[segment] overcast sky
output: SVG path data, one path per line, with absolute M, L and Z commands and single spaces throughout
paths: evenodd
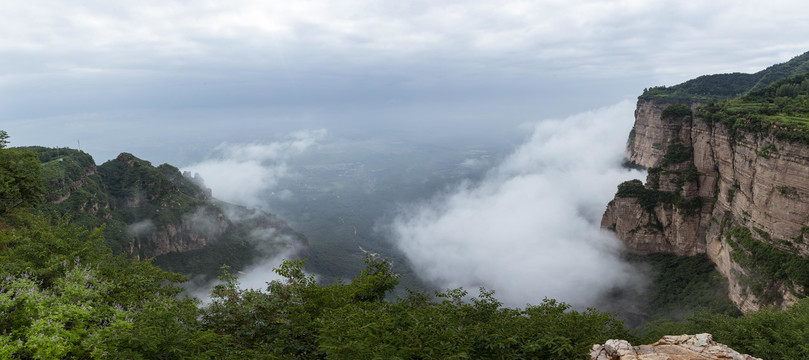
M 0 126 L 11 134 L 12 145 L 81 146 L 102 162 L 122 151 L 140 152 L 156 161 L 192 162 L 198 152 L 226 141 L 248 142 L 283 136 L 299 130 L 325 129 L 335 136 L 366 137 L 378 134 L 441 141 L 449 137 L 477 139 L 482 136 L 507 137 L 517 124 L 552 117 L 561 117 L 631 99 L 648 86 L 675 84 L 702 74 L 734 71 L 753 72 L 809 50 L 809 3 L 801 1 L 425 1 L 277 1 L 255 0 L 201 1 L 143 0 L 135 2 L 30 0 L 0 2 Z

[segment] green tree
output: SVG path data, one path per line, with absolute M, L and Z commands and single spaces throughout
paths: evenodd
M 667 320 L 656 321 L 647 325 L 644 334 L 643 343 L 656 342 L 662 335 L 681 334 L 711 333 L 714 340 L 729 346 L 737 351 L 765 359 L 804 359 L 809 358 L 809 298 L 803 298 L 784 311 L 777 308 L 766 308 L 759 311 L 748 313 L 740 317 L 717 314 L 706 311 L 695 314 L 684 321 L 674 322 Z
M 113 256 L 106 246 L 100 229 L 91 232 L 70 224 L 63 218 L 52 219 L 18 212 L 6 222 L 7 229 L 0 231 L 0 314 L 0 344 L 3 348 L 0 358 L 88 358 L 107 357 L 133 359 L 184 359 L 227 358 L 226 338 L 201 328 L 198 318 L 200 314 L 195 300 L 178 296 L 182 289 L 175 283 L 184 280 L 182 276 L 159 269 L 147 262 L 121 256 Z
M 322 287 L 303 271 L 303 261 L 286 262 L 275 271 L 287 280 L 270 282 L 266 291 L 240 290 L 234 275 L 222 276 L 223 283 L 213 291 L 211 304 L 203 310 L 203 322 L 206 328 L 228 335 L 235 345 L 246 351 L 266 354 L 268 358 L 297 359 L 549 359 L 569 359 L 584 358 L 591 344 L 603 342 L 610 338 L 632 338 L 622 323 L 608 314 L 592 309 L 581 312 L 571 310 L 569 305 L 550 300 L 523 310 L 502 307 L 492 291 L 481 290 L 479 296 L 470 298 L 464 289 L 450 290 L 432 297 L 420 292 L 411 292 L 408 296 L 387 302 L 385 296 L 396 284 L 399 275 L 392 272 L 387 261 L 378 262 L 368 258 L 366 269 L 349 283 L 340 282 Z
M 23 358 L 46 359 L 69 358 L 100 358 L 105 352 L 101 330 L 106 327 L 119 331 L 132 326 L 126 311 L 103 302 L 103 298 L 114 286 L 111 282 L 100 279 L 96 271 L 90 267 L 76 266 L 70 269 L 51 286 L 47 287 L 35 278 L 25 274 L 4 279 L 0 295 L 0 312 L 4 315 L 0 323 L 0 358 Z
M 41 175 L 40 164 L 37 155 L 30 151 L 8 148 L 8 135 L 6 131 L 0 129 L 0 215 L 20 206 L 26 206 L 35 205 L 43 201 L 44 186 Z

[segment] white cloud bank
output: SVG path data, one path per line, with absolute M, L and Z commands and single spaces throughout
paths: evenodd
M 202 177 L 206 186 L 212 189 L 212 194 L 215 198 L 229 202 L 252 207 L 260 207 L 265 204 L 260 195 L 264 192 L 273 189 L 281 178 L 291 176 L 287 163 L 290 158 L 301 154 L 326 136 L 326 130 L 318 130 L 297 132 L 291 135 L 289 139 L 267 144 L 221 144 L 215 149 L 216 153 L 214 157 L 199 163 L 183 168 L 183 170 L 198 174 Z
M 635 270 L 619 259 L 620 244 L 612 235 L 599 229 L 600 216 L 621 181 L 642 176 L 619 167 L 627 135 L 632 124 L 634 104 L 627 101 L 614 106 L 561 119 L 537 123 L 532 137 L 478 183 L 464 183 L 448 193 L 405 209 L 393 221 L 390 228 L 393 238 L 404 252 L 419 276 L 441 287 L 486 287 L 495 290 L 499 299 L 507 304 L 517 306 L 538 302 L 546 296 L 580 306 L 592 306 L 605 290 L 634 281 Z

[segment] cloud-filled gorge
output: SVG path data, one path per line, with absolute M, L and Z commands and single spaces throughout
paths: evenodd
M 390 226 L 391 234 L 420 277 L 442 288 L 462 286 L 469 289 L 483 286 L 496 291 L 496 296 L 506 304 L 517 306 L 539 302 L 543 297 L 555 298 L 579 306 L 592 306 L 599 296 L 611 288 L 630 284 L 637 280 L 636 270 L 619 259 L 620 244 L 611 234 L 599 229 L 599 219 L 619 182 L 642 175 L 621 168 L 622 152 L 632 120 L 633 104 L 627 101 L 611 107 L 580 114 L 561 120 L 550 120 L 537 123 L 530 138 L 479 182 L 464 182 L 445 194 L 441 194 L 428 201 L 404 207 Z
M 610 233 L 599 228 L 600 217 L 620 182 L 644 175 L 621 167 L 627 135 L 632 126 L 634 103 L 627 102 L 561 119 L 540 121 L 532 125 L 530 137 L 478 180 L 462 181 L 437 194 L 427 193 L 420 197 L 430 200 L 420 201 L 402 197 L 394 212 L 376 220 L 383 235 L 403 253 L 414 272 L 425 281 L 440 288 L 462 287 L 472 289 L 482 286 L 496 291 L 496 296 L 507 305 L 520 306 L 537 303 L 547 296 L 579 306 L 594 306 L 605 291 L 642 282 L 635 268 L 620 259 L 621 245 Z M 321 147 L 348 149 L 351 145 L 325 142 L 325 130 L 296 133 L 284 140 L 271 143 L 227 144 L 217 147 L 211 159 L 183 169 L 199 174 L 213 191 L 213 196 L 230 202 L 272 210 L 273 193 L 289 192 L 278 181 L 296 175 L 299 156 L 320 156 Z M 277 266 L 281 257 L 293 254 L 288 252 L 267 257 L 263 263 L 247 270 L 243 280 L 253 287 L 259 287 L 273 276 L 272 267 Z M 461 168 L 491 166 L 490 159 L 457 159 Z M 356 201 L 359 205 L 375 201 L 376 193 L 368 193 Z M 318 246 L 317 241 L 310 238 L 310 246 Z M 296 196 L 285 201 L 304 201 Z M 385 166 L 394 168 L 403 164 L 392 163 Z M 359 155 L 353 149 L 348 157 Z M 359 164 L 359 159 L 347 161 Z

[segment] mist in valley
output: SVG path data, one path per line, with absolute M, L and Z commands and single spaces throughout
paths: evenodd
M 532 135 L 514 151 L 495 166 L 480 181 L 464 181 L 428 200 L 404 205 L 389 226 L 391 238 L 406 255 L 414 270 L 423 278 L 442 287 L 486 287 L 496 291 L 499 299 L 508 305 L 519 306 L 540 301 L 545 296 L 580 306 L 592 306 L 610 289 L 643 285 L 643 279 L 637 269 L 621 260 L 621 243 L 609 233 L 599 228 L 601 215 L 617 184 L 628 179 L 640 177 L 644 174 L 620 168 L 627 130 L 631 127 L 633 103 L 623 102 L 614 106 L 571 116 L 563 119 L 541 121 L 535 124 Z
M 645 281 L 634 266 L 621 261 L 621 245 L 609 232 L 599 229 L 600 216 L 619 182 L 645 175 L 622 168 L 623 150 L 632 120 L 633 102 L 626 101 L 612 106 L 559 119 L 547 119 L 521 125 L 526 138 L 512 145 L 470 147 L 464 144 L 427 145 L 388 141 L 353 142 L 332 137 L 324 130 L 297 132 L 273 143 L 223 144 L 215 148 L 210 158 L 182 169 L 199 175 L 212 190 L 214 198 L 256 207 L 278 214 L 309 239 L 307 268 L 325 281 L 351 278 L 361 270 L 366 252 L 390 259 L 403 277 L 405 287 L 432 289 L 485 287 L 496 291 L 498 299 L 511 306 L 521 306 L 550 297 L 581 307 L 593 306 L 606 292 L 621 288 L 642 288 Z M 243 272 L 246 286 L 259 287 L 274 278 L 271 269 L 281 261 L 276 255 Z

